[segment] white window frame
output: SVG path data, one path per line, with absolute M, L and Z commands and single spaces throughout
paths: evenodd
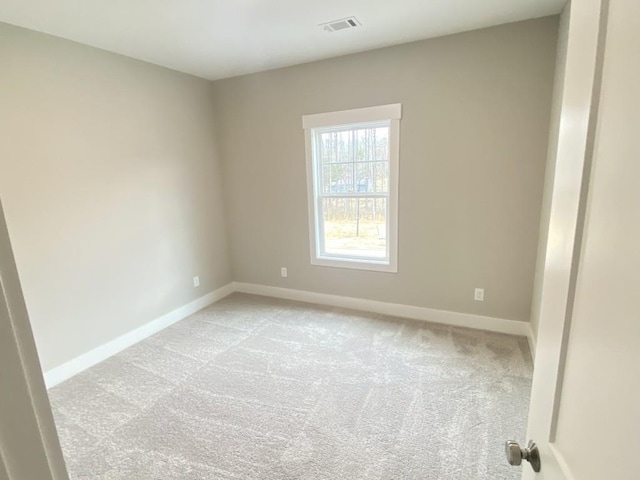
M 303 116 L 302 121 L 305 133 L 310 246 L 312 265 L 396 273 L 398 269 L 398 192 L 400 141 L 400 121 L 402 114 L 401 103 L 380 106 L 308 115 Z M 319 199 L 317 184 L 316 167 L 313 154 L 315 148 L 313 130 L 317 128 L 339 127 L 376 122 L 389 121 L 389 189 L 387 211 L 387 240 L 388 258 L 382 260 L 333 255 L 322 255 L 319 232 L 321 232 L 318 203 Z

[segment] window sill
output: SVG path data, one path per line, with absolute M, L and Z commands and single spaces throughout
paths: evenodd
M 372 271 L 388 273 L 398 273 L 397 265 L 387 262 L 382 261 L 378 262 L 369 259 L 363 260 L 349 259 L 344 259 L 333 257 L 312 257 L 311 264 L 315 266 L 319 266 L 336 268 L 360 270 Z

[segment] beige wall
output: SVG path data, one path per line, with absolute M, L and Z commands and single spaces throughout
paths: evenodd
M 560 18 L 556 63 L 552 102 L 552 109 L 543 195 L 539 229 L 539 238 L 530 321 L 534 337 L 537 338 L 545 263 L 546 259 L 548 237 L 551 213 L 551 205 L 556 167 L 557 152 L 559 140 L 564 86 L 564 80 L 569 30 L 570 4 L 568 4 L 563 11 Z
M 232 280 L 226 233 L 210 82 L 60 39 L 0 24 L 0 192 L 43 368 L 50 369 L 220 287 Z M 200 274 L 201 288 L 192 288 L 192 276 Z
M 553 81 L 557 20 L 556 16 L 492 28 L 211 83 L 207 81 L 53 37 L 0 24 L 0 191 L 43 367 L 46 371 L 132 330 L 233 280 L 301 289 L 519 320 L 529 319 Z M 302 115 L 397 102 L 404 104 L 401 137 L 399 274 L 390 274 L 310 266 Z M 484 303 L 472 301 L 474 286 L 487 289 Z M 290 277 L 281 280 L 278 267 L 287 265 Z M 201 288 L 192 288 L 192 276 L 201 275 Z
M 235 280 L 527 321 L 529 321 L 547 145 L 557 38 L 558 17 L 548 17 L 277 70 L 215 82 L 216 111 L 221 120 L 220 135 Z M 391 103 L 403 103 L 401 131 L 399 242 L 399 274 L 389 274 L 310 266 L 305 171 L 305 154 L 301 115 Z M 486 288 L 486 301 L 473 302 L 473 287 Z M 279 266 L 288 266 L 290 276 L 283 280 L 279 275 Z

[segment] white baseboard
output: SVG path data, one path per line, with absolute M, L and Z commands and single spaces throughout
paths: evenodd
M 347 308 L 383 314 L 456 326 L 529 337 L 530 331 L 530 326 L 528 322 L 517 321 L 464 313 L 453 312 L 421 307 L 327 294 L 284 288 L 238 282 L 234 282 L 235 291 L 246 293 L 299 301 Z
M 490 331 L 527 337 L 533 357 L 535 353 L 535 338 L 529 323 L 519 321 L 399 304 L 292 289 L 262 285 L 237 282 L 232 282 L 220 288 L 129 332 L 44 373 L 47 388 L 53 387 L 81 372 L 187 317 L 236 291 L 246 293 L 346 308 L 449 325 Z
M 96 348 L 44 373 L 46 387 L 50 388 L 57 385 L 83 371 L 160 331 L 202 309 L 234 292 L 234 284 L 230 283 L 160 317 L 142 326 L 120 336 Z

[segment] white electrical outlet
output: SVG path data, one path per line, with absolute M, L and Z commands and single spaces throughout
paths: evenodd
M 477 288 L 475 289 L 474 300 L 479 301 L 484 301 L 484 289 L 482 288 Z
M 288 276 L 288 272 L 286 267 L 281 267 L 281 277 L 286 278 Z
M 195 287 L 199 287 L 200 285 L 200 281 L 199 276 L 194 276 L 193 279 L 193 286 Z

